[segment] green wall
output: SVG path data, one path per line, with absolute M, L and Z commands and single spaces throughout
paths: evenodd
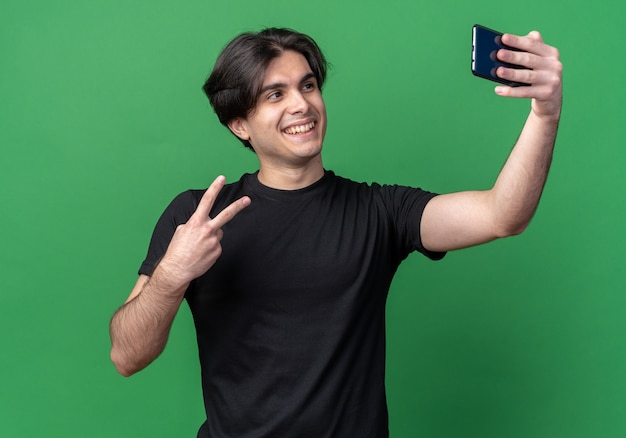
M 499 1 L 277 1 L 139 1 L 3 0 L 0 6 L 0 313 L 0 436 L 109 437 L 194 436 L 203 414 L 193 328 L 187 306 L 181 310 L 165 353 L 147 369 L 127 380 L 117 375 L 109 359 L 108 319 L 131 291 L 156 218 L 172 197 L 183 189 L 205 187 L 220 172 L 232 180 L 256 167 L 255 158 L 219 125 L 200 89 L 220 48 L 236 33 L 272 25 L 292 27 L 314 35 L 334 65 L 325 92 L 330 121 L 325 149 L 325 166 L 351 179 L 416 185 L 438 192 L 489 188 L 516 138 L 530 103 L 496 97 L 491 83 L 471 76 L 469 66 L 471 25 L 478 23 L 519 34 L 538 28 L 546 40 L 560 48 L 565 70 L 564 111 L 553 168 L 537 216 L 524 235 L 455 253 L 436 263 L 414 254 L 401 267 L 390 295 L 388 309 L 388 388 L 392 437 L 606 437 L 626 437 L 626 306 L 624 161 L 626 4 L 621 0 L 599 2 L 530 0 L 518 4 Z

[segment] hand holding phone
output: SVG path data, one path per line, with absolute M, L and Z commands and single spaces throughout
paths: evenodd
M 541 34 L 534 30 L 523 36 L 509 34 L 503 35 L 498 32 L 476 25 L 474 28 L 472 70 L 475 75 L 507 85 L 494 87 L 496 94 L 506 97 L 532 99 L 532 112 L 544 119 L 559 120 L 562 102 L 562 78 L 563 66 L 560 60 L 560 54 L 557 48 L 545 43 Z M 506 59 L 508 63 L 501 61 L 496 57 L 500 49 L 506 49 L 499 54 L 502 59 Z M 498 69 L 505 78 L 497 76 Z M 510 46 L 503 44 L 504 39 Z M 515 63 L 520 65 L 511 65 Z
M 526 67 L 508 63 L 498 60 L 497 55 L 498 50 L 503 49 L 518 51 L 520 50 L 504 45 L 501 41 L 502 33 L 493 30 L 480 25 L 473 25 L 472 52 L 472 73 L 477 76 L 513 87 L 524 86 L 529 86 L 530 84 L 512 81 L 507 80 L 497 76 L 497 70 L 499 66 L 510 68 L 522 69 Z

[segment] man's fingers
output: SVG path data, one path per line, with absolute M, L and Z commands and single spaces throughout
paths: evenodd
M 223 187 L 225 183 L 225 176 L 218 176 L 205 192 L 200 200 L 192 218 L 203 221 L 210 221 L 212 225 L 215 229 L 218 229 L 231 220 L 233 217 L 250 204 L 250 198 L 245 196 L 234 202 L 223 210 L 212 219 L 209 216 L 211 210 L 220 191 Z
M 506 97 L 525 98 L 530 98 L 534 97 L 531 91 L 531 87 L 520 87 L 500 86 L 496 86 L 495 89 L 496 94 Z
M 529 69 L 523 69 L 511 68 L 499 67 L 496 71 L 497 76 L 510 81 L 528 84 L 536 84 L 538 79 L 539 72 L 535 70 Z
M 541 58 L 536 55 L 523 51 L 517 51 L 504 49 L 500 49 L 497 53 L 498 60 L 511 64 L 517 65 L 532 69 L 537 67 L 536 63 Z
M 525 51 L 534 53 L 533 49 L 543 44 L 543 40 L 539 32 L 535 31 L 531 31 L 528 35 L 524 36 L 520 36 L 511 34 L 503 34 L 501 38 L 502 43 L 508 46 Z
M 497 76 L 511 81 L 520 82 L 532 85 L 531 87 L 510 87 L 500 86 L 496 87 L 496 93 L 502 96 L 521 98 L 533 98 L 543 101 L 560 101 L 561 87 L 562 65 L 559 59 L 559 51 L 554 47 L 545 44 L 540 33 L 535 30 L 524 36 L 518 36 L 510 34 L 505 34 L 501 37 L 503 43 L 519 51 L 502 49 L 497 52 L 498 59 L 507 63 L 519 65 L 524 67 L 520 69 L 501 67 L 497 69 Z
M 504 44 L 511 47 L 540 56 L 558 58 L 559 54 L 557 49 L 544 43 L 543 39 L 540 33 L 536 31 L 531 31 L 527 36 L 520 36 L 509 34 L 504 34 L 501 39 Z
M 240 212 L 249 205 L 250 205 L 251 201 L 249 197 L 245 196 L 232 203 L 218 214 L 211 221 L 212 225 L 216 228 L 220 228 L 231 220 Z
M 225 181 L 225 177 L 220 174 L 208 188 L 205 192 L 200 201 L 197 207 L 195 213 L 191 216 L 203 220 L 208 220 L 210 212 L 217 196 L 224 185 Z

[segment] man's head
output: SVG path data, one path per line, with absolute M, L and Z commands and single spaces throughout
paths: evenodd
M 313 39 L 306 35 L 289 29 L 275 28 L 270 28 L 257 33 L 243 33 L 231 41 L 224 49 L 218 58 L 211 74 L 205 83 L 203 89 L 209 100 L 221 123 L 226 126 L 236 118 L 245 118 L 255 109 L 265 76 L 265 72 L 272 60 L 280 56 L 286 51 L 291 51 L 299 53 L 306 59 L 317 81 L 317 85 L 321 90 L 326 76 L 327 64 L 323 54 Z M 250 141 L 241 139 L 244 145 L 251 148 Z

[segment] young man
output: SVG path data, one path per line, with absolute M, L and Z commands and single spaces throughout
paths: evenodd
M 385 360 L 385 299 L 399 262 L 416 250 L 437 261 L 445 252 L 520 233 L 527 226 L 538 203 L 550 165 L 561 108 L 561 67 L 558 51 L 544 43 L 536 31 L 523 37 L 504 35 L 503 43 L 523 51 L 499 51 L 498 58 L 527 67 L 521 70 L 499 69 L 499 76 L 533 85 L 516 88 L 498 86 L 495 91 L 502 96 L 532 98 L 532 108 L 518 141 L 491 190 L 438 195 L 409 187 L 369 185 L 352 182 L 324 169 L 321 154 L 326 125 L 326 111 L 321 92 L 326 73 L 326 61 L 314 41 L 305 35 L 285 29 L 268 29 L 256 34 L 241 34 L 225 48 L 204 88 L 221 122 L 259 157 L 260 169 L 227 186 L 220 175 L 206 191 L 188 191 L 178 196 L 159 219 L 137 282 L 126 302 L 111 320 L 112 359 L 121 374 L 128 376 L 144 368 L 163 351 L 173 319 L 184 297 L 188 301 L 196 325 L 207 419 L 197 435 L 203 437 L 387 437 L 388 429 L 384 382 Z

